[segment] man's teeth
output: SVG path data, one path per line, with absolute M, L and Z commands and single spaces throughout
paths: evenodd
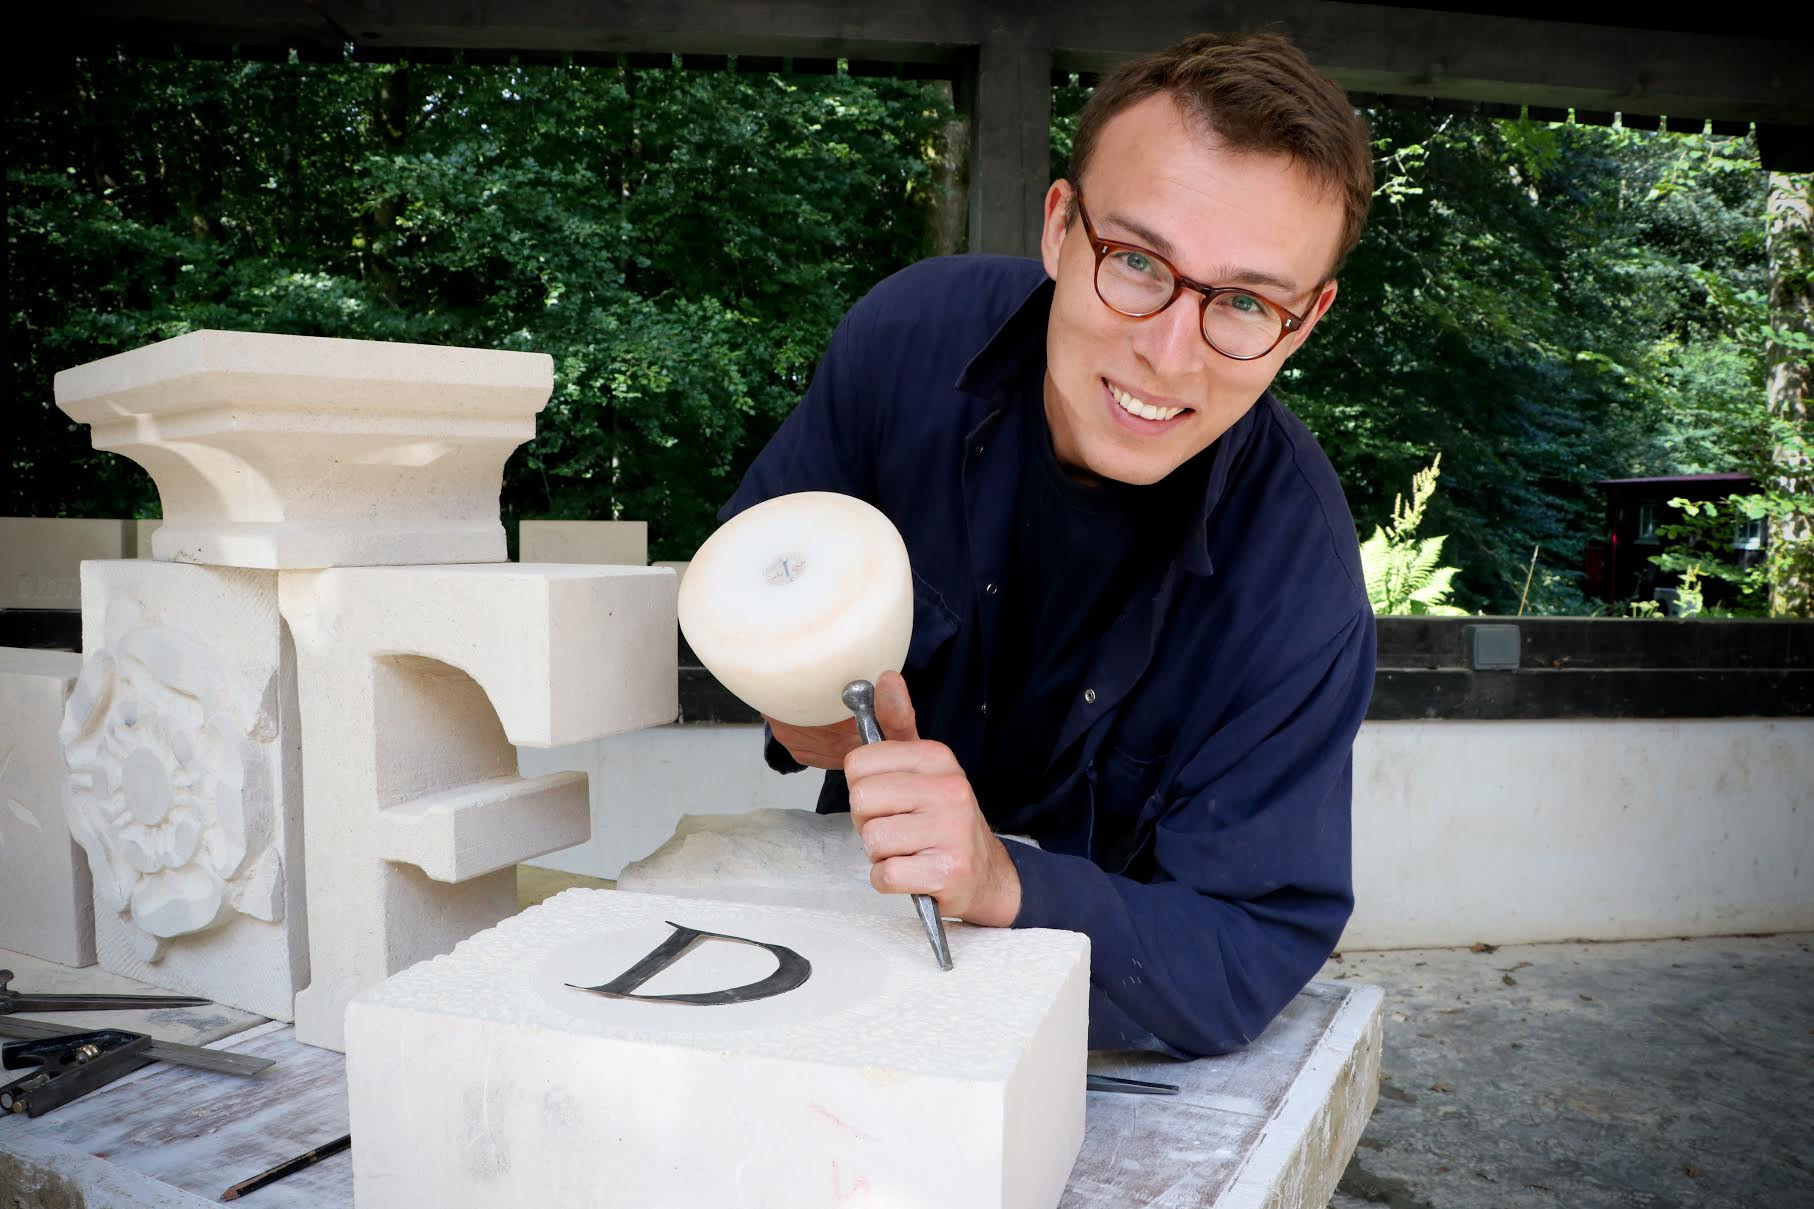
M 1183 412 L 1185 408 L 1163 408 L 1152 406 L 1110 384 L 1112 395 L 1124 410 L 1138 417 L 1153 421 L 1167 420 Z

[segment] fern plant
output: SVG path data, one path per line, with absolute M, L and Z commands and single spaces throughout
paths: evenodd
M 1368 596 L 1376 614 L 1465 615 L 1466 611 L 1449 603 L 1457 567 L 1439 565 L 1446 536 L 1415 537 L 1440 473 L 1440 452 L 1427 469 L 1414 473 L 1409 505 L 1401 494 L 1395 498 L 1390 526 L 1377 526 L 1372 536 L 1360 544 L 1360 556 Z

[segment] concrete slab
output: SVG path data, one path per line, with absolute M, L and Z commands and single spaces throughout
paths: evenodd
M 1625 1209 L 1633 1205 L 1802 1209 L 1814 1202 L 1814 1153 L 1809 1105 L 1814 1105 L 1814 934 L 1778 936 L 1387 952 L 1349 952 L 1325 967 L 1322 977 L 1381 985 L 1388 996 L 1379 1103 L 1332 1202 L 1335 1209 Z

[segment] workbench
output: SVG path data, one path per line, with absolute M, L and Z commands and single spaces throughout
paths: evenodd
M 1060 1209 L 1136 1209 L 1193 1206 L 1323 1209 L 1376 1103 L 1383 995 L 1374 987 L 1318 980 L 1305 989 L 1252 1045 L 1232 1055 L 1179 1063 L 1138 1054 L 1092 1054 L 1092 1072 L 1179 1084 L 1177 1097 L 1088 1093 L 1085 1138 Z M 215 1204 L 226 1187 L 348 1132 L 343 1055 L 297 1043 L 288 1025 L 216 1007 L 133 1012 L 42 1014 L 33 1018 L 74 1027 L 123 1027 L 175 1041 L 272 1058 L 276 1065 L 250 1079 L 155 1063 L 39 1118 L 0 1115 L 0 1206 L 54 1209 L 196 1209 Z M 352 1155 L 344 1151 L 243 1197 L 250 1209 L 353 1209 Z M 0 965 L 17 971 L 17 986 L 35 991 L 156 991 L 95 968 L 71 969 L 0 951 Z

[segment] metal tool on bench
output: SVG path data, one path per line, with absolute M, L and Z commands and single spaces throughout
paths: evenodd
M 864 745 L 884 740 L 875 713 L 873 683 L 860 679 L 845 686 L 841 699 L 856 717 L 859 742 Z M 913 893 L 912 900 L 927 936 L 940 970 L 949 971 L 954 968 L 947 936 L 935 899 L 930 895 Z
M 151 1037 L 107 1028 L 53 1038 L 20 1042 L 0 1047 L 0 1064 L 10 1070 L 37 1066 L 34 1071 L 0 1087 L 0 1112 L 24 1113 L 33 1119 L 156 1060 L 150 1053 Z
M 64 1041 L 85 1035 L 85 1030 L 17 1017 L 12 1013 L 33 1012 L 131 1010 L 204 1005 L 214 1002 L 204 997 L 124 994 L 33 994 L 10 990 L 13 971 L 0 968 L 0 1036 L 31 1041 Z M 241 1076 L 254 1075 L 274 1064 L 274 1060 L 146 1038 L 148 1059 Z
M 10 989 L 13 971 L 0 968 L 0 1014 L 39 1012 L 122 1010 L 204 1005 L 214 1002 L 206 997 L 123 994 L 78 994 L 74 993 L 38 994 L 16 992 Z
M 1086 1091 L 1109 1092 L 1149 1095 L 1178 1095 L 1181 1088 L 1175 1084 L 1153 1082 L 1099 1074 L 1086 1074 Z
M 192 1068 L 240 1076 L 255 1075 L 276 1063 L 274 1059 L 238 1054 L 233 1052 L 158 1040 L 153 1038 L 148 1052 L 153 1059 Z M 0 1016 L 0 1037 L 34 1040 L 71 1037 L 80 1034 L 83 1030 L 22 1018 Z

